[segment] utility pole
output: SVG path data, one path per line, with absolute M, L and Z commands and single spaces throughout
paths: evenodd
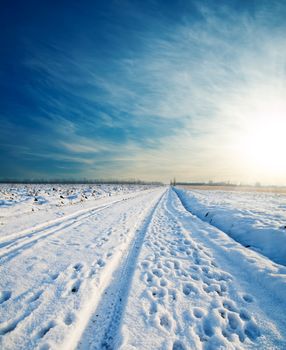
M 170 186 L 176 186 L 176 179 L 174 176 L 173 181 L 171 178 L 170 182 Z

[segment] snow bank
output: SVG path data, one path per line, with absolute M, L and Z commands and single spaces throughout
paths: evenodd
M 286 196 L 277 194 L 245 193 L 241 193 L 221 191 L 216 191 L 184 190 L 176 188 L 175 190 L 185 207 L 191 212 L 202 220 L 209 223 L 223 231 L 246 247 L 250 248 L 266 256 L 272 260 L 280 264 L 286 265 Z

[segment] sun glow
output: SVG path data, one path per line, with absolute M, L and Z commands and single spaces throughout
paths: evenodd
M 286 120 L 285 105 L 280 104 L 280 106 L 264 106 L 263 111 L 257 111 L 251 121 L 247 122 L 243 133 L 238 141 L 240 156 L 247 169 L 260 179 L 273 178 L 282 179 L 284 176 L 286 181 Z

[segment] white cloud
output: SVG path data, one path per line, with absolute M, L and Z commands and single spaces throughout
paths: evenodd
M 280 103 L 286 95 L 285 76 L 286 49 L 285 42 L 285 26 L 275 25 L 273 18 L 279 9 L 278 2 L 271 8 L 264 4 L 258 6 L 254 16 L 243 11 L 235 12 L 226 6 L 217 10 L 197 4 L 205 21 L 192 21 L 187 19 L 176 25 L 170 27 L 168 23 L 160 25 L 161 31 L 154 35 L 140 33 L 141 50 L 108 60 L 112 65 L 111 69 L 101 69 L 96 57 L 85 57 L 83 52 L 76 50 L 69 56 L 63 51 L 53 56 L 36 56 L 27 63 L 32 67 L 45 71 L 51 78 L 56 80 L 63 89 L 92 103 L 98 103 L 107 106 L 119 116 L 117 121 L 107 113 L 98 112 L 102 123 L 111 128 L 124 127 L 128 130 L 129 126 L 139 128 L 147 125 L 158 130 L 163 127 L 162 120 L 176 120 L 180 127 L 163 130 L 147 141 L 155 147 L 148 149 L 134 140 L 128 139 L 120 144 L 91 137 L 79 136 L 76 123 L 63 116 L 52 116 L 48 126 L 64 138 L 58 140 L 58 146 L 75 155 L 89 152 L 91 161 L 83 160 L 87 164 L 103 164 L 102 175 L 112 171 L 114 175 L 122 173 L 144 178 L 162 178 L 166 181 L 170 174 L 183 180 L 194 179 L 242 180 L 263 181 L 263 175 L 258 179 L 252 178 L 236 151 L 237 140 L 251 119 L 257 118 L 256 108 L 268 99 L 273 103 Z M 105 162 L 99 158 L 95 161 L 93 156 L 102 152 L 110 152 Z M 50 100 L 62 111 L 68 108 L 62 102 Z M 83 115 L 82 123 L 93 123 L 92 118 Z M 129 13 L 136 18 L 140 18 L 133 6 Z M 148 16 L 146 22 L 156 22 L 156 18 Z M 88 87 L 84 89 L 80 88 L 83 80 Z M 46 123 L 45 118 L 36 120 Z M 88 173 L 88 169 L 84 167 L 83 172 Z

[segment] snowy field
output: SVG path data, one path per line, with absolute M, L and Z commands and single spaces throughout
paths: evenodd
M 187 209 L 204 221 L 208 222 L 231 236 L 233 238 L 247 247 L 255 250 L 268 257 L 275 262 L 286 265 L 286 194 L 273 193 L 213 191 L 197 190 L 188 191 L 177 189 L 177 192 Z
M 118 185 L 2 185 L 0 189 L 0 262 L 1 275 L 0 298 L 0 349 L 149 349 L 180 350 L 197 349 L 286 349 L 286 279 L 285 254 L 286 196 L 278 195 L 216 191 L 189 191 L 167 187 Z

